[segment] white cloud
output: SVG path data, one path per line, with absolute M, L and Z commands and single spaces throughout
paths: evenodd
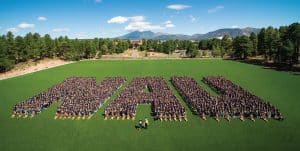
M 128 17 L 128 19 L 134 22 L 143 21 L 145 20 L 145 17 L 143 16 L 131 16 L 133 17 Z
M 77 34 L 76 33 L 76 38 L 81 39 L 85 39 L 89 38 L 89 35 L 85 32 L 81 32 Z
M 189 17 L 192 23 L 196 22 L 197 19 L 192 15 L 189 15 Z
M 138 31 L 155 30 L 162 30 L 168 28 L 172 28 L 176 26 L 172 23 L 173 22 L 169 20 L 167 21 L 166 21 L 162 24 L 153 24 L 149 22 L 143 21 L 130 22 L 125 28 L 125 30 L 129 31 L 133 31 L 138 30 Z
M 232 25 L 234 26 L 231 26 L 231 28 L 238 28 L 240 27 L 236 25 Z
M 39 16 L 37 19 L 37 20 L 42 21 L 46 21 L 47 19 L 47 18 L 43 16 Z
M 164 23 L 165 24 L 171 24 L 173 22 L 169 20 Z
M 71 31 L 67 28 L 56 28 L 51 30 L 54 32 L 66 32 Z
M 177 10 L 177 11 L 181 10 L 192 7 L 188 5 L 178 4 L 174 4 L 172 5 L 168 5 L 167 8 L 170 9 Z
M 145 16 L 144 16 L 138 15 L 140 16 L 132 16 L 128 17 L 122 16 L 118 16 L 114 17 L 107 21 L 107 23 L 111 23 L 122 24 L 128 22 L 128 25 L 123 28 L 127 31 L 132 31 L 139 30 L 137 31 L 155 30 L 161 30 L 167 28 L 175 27 L 175 25 L 170 21 L 166 21 L 165 23 L 161 24 L 153 24 L 150 22 L 146 21 L 146 20 Z
M 220 5 L 218 6 L 217 6 L 208 10 L 208 13 L 214 13 L 220 10 L 224 9 L 224 6 Z
M 172 23 L 173 22 L 169 20 L 164 23 L 164 24 L 166 28 L 172 28 L 176 26 Z
M 14 28 L 8 28 L 7 31 L 9 31 L 13 33 L 19 32 L 18 31 L 18 29 L 13 27 Z
M 124 23 L 128 21 L 128 18 L 127 17 L 117 16 L 118 17 L 114 17 L 107 21 L 107 23 L 115 23 L 120 24 Z
M 34 27 L 36 26 L 34 24 L 24 23 L 26 22 L 20 24 L 16 27 L 9 28 L 6 30 L 14 33 L 18 32 L 23 29 L 35 28 Z
M 176 26 L 173 24 L 166 24 L 165 27 L 168 28 L 172 28 Z
M 130 22 L 125 28 L 125 30 L 129 31 L 133 31 L 137 30 L 141 31 L 152 30 L 160 30 L 165 28 L 160 25 L 154 25 L 149 22 L 139 21 L 137 22 Z
M 137 16 L 127 17 L 121 16 L 118 16 L 114 17 L 107 21 L 107 23 L 111 23 L 122 24 L 128 21 L 138 22 L 140 21 L 144 21 L 145 19 L 145 17 L 143 16 Z
M 25 29 L 29 28 L 33 28 L 36 26 L 33 24 L 26 23 L 22 23 L 18 25 L 18 28 Z

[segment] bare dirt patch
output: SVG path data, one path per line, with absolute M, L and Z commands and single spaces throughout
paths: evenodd
M 123 60 L 130 59 L 166 59 L 171 58 L 176 59 L 180 58 L 180 55 L 175 53 L 171 54 L 167 54 L 156 52 L 151 52 L 141 51 L 134 49 L 129 49 L 124 52 L 119 54 L 114 54 L 104 55 L 100 58 L 105 60 L 108 59 L 119 59 Z
M 31 61 L 33 60 L 26 62 L 17 64 L 12 70 L 2 73 L 0 73 L 0 80 L 6 79 L 22 75 L 38 71 L 46 69 L 63 65 L 68 64 L 73 62 L 69 61 L 65 61 L 60 59 L 51 59 L 47 58 L 42 60 L 36 61 Z

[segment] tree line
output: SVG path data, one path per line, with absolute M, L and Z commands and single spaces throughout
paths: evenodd
M 53 38 L 48 34 L 42 36 L 37 33 L 29 33 L 24 36 L 14 36 L 12 32 L 8 32 L 7 34 L 0 37 L 0 72 L 4 72 L 9 70 L 14 67 L 14 65 L 18 63 L 27 61 L 31 59 L 36 60 L 42 59 L 46 57 L 52 58 L 57 57 L 67 60 L 76 60 L 94 58 L 100 58 L 102 54 L 121 53 L 128 49 L 131 43 L 127 40 L 115 39 L 104 39 L 100 38 L 90 39 L 70 39 L 66 36 L 62 36 L 57 38 Z
M 186 53 L 188 57 L 196 57 L 198 53 L 197 44 L 198 43 L 188 40 L 165 40 L 167 41 L 161 40 L 155 40 L 151 39 L 145 40 L 144 38 L 143 42 L 144 41 L 142 45 L 139 48 L 139 50 L 144 51 L 148 51 L 159 52 L 168 54 L 172 54 L 175 50 L 186 50 Z
M 216 39 L 201 40 L 199 43 L 198 48 L 202 50 L 211 50 L 222 57 L 226 55 L 233 58 L 242 59 L 247 59 L 248 57 L 263 56 L 265 61 L 271 61 L 275 63 L 286 64 L 291 65 L 299 63 L 300 36 L 300 23 L 294 23 L 288 26 L 282 26 L 278 28 L 275 28 L 271 26 L 266 28 L 262 28 L 258 34 L 252 33 L 248 36 L 240 36 L 232 38 L 226 35 L 221 39 Z
M 247 59 L 248 57 L 263 56 L 266 61 L 272 61 L 275 63 L 287 64 L 289 65 L 298 64 L 299 59 L 300 23 L 294 23 L 288 26 L 282 26 L 278 28 L 275 28 L 271 26 L 266 28 L 262 28 L 258 34 L 252 33 L 248 36 L 242 35 L 244 36 L 231 37 L 227 35 L 224 36 L 220 39 L 217 38 L 200 40 L 201 41 L 196 42 L 188 40 L 169 40 L 165 41 L 157 40 L 144 40 L 143 44 L 138 48 L 142 51 L 152 51 L 165 53 L 169 54 L 173 53 L 176 49 L 181 50 L 186 50 L 187 57 L 196 57 L 200 51 L 197 50 L 205 50 L 212 51 L 212 56 L 222 56 L 220 57 L 228 56 L 232 58 L 241 59 Z
M 144 51 L 151 51 L 171 54 L 176 50 L 186 50 L 187 57 L 194 57 L 198 56 L 199 52 L 198 50 L 206 50 L 211 51 L 213 56 L 228 56 L 232 58 L 243 59 L 247 59 L 248 57 L 263 56 L 266 61 L 272 61 L 276 63 L 281 63 L 291 65 L 299 63 L 300 31 L 300 23 L 294 23 L 288 26 L 282 26 L 278 28 L 269 27 L 260 29 L 262 30 L 258 34 L 252 33 L 248 36 L 231 37 L 227 35 L 223 36 L 222 39 L 214 38 L 197 41 L 183 40 L 165 40 L 167 41 L 148 39 L 150 40 L 143 40 L 143 44 L 139 46 L 139 50 Z M 27 61 L 30 59 L 38 60 L 47 57 L 58 57 L 67 60 L 77 60 L 93 58 L 99 58 L 104 54 L 121 53 L 131 47 L 130 40 L 97 38 L 91 39 L 69 39 L 66 35 L 65 37 L 51 38 L 49 34 L 42 36 L 37 33 L 29 33 L 24 36 L 14 36 L 12 32 L 8 32 L 7 34 L 0 37 L 0 72 L 4 72 L 12 68 L 15 64 Z

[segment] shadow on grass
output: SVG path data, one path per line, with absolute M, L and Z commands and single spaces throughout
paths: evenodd
M 300 66 L 294 66 L 289 64 L 283 63 L 277 63 L 265 62 L 264 60 L 260 59 L 248 59 L 244 60 L 236 59 L 232 59 L 228 58 L 230 59 L 223 59 L 226 60 L 230 60 L 237 61 L 242 63 L 249 64 L 258 65 L 263 67 L 263 69 L 272 69 L 278 71 L 294 72 L 292 73 L 295 75 L 300 75 Z

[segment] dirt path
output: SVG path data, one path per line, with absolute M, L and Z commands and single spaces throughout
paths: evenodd
M 180 54 L 176 53 L 170 54 L 172 55 L 156 52 L 150 52 L 140 51 L 136 49 L 129 49 L 124 52 L 119 54 L 114 54 L 102 55 L 101 59 L 105 60 L 116 59 L 125 60 L 130 59 L 173 59 L 181 59 Z
M 67 64 L 72 63 L 71 61 L 66 61 L 58 59 L 44 59 L 37 62 L 29 61 L 25 63 L 21 63 L 16 65 L 15 68 L 9 71 L 4 73 L 0 73 L 0 80 L 6 79 L 22 75 L 38 71 L 42 70 L 59 66 Z
M 139 58 L 140 57 L 137 49 L 132 49 L 132 52 L 131 57 L 135 58 Z

